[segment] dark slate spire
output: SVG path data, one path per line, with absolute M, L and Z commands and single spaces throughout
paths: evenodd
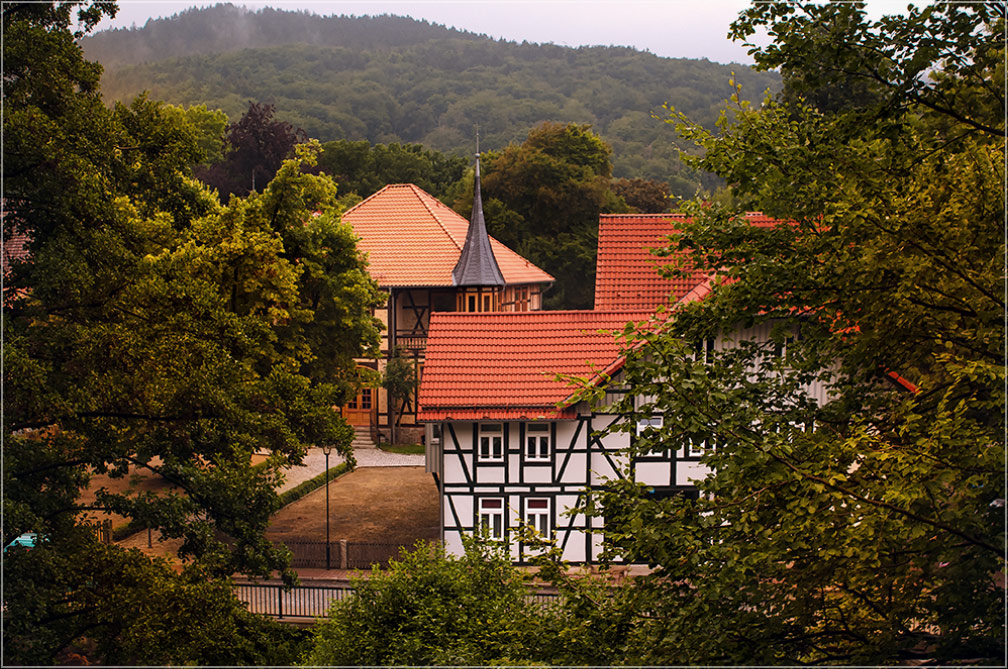
M 472 215 L 465 243 L 458 261 L 452 273 L 454 286 L 504 286 L 505 282 L 492 250 L 487 232 L 484 218 L 481 194 L 479 155 L 477 152 Z

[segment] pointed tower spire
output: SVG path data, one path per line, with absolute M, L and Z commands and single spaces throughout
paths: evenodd
M 458 261 L 452 273 L 454 286 L 476 286 L 499 287 L 504 286 L 505 282 L 491 247 L 485 224 L 481 194 L 479 153 L 477 153 L 474 186 L 474 195 L 472 213 L 465 243 Z

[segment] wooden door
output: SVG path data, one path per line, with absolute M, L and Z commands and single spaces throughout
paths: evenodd
M 373 404 L 373 397 L 374 389 L 370 388 L 363 388 L 356 397 L 347 404 L 343 409 L 343 415 L 349 424 L 365 426 L 371 424 L 371 419 Z

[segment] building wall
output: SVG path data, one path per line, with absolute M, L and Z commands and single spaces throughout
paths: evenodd
M 448 422 L 441 424 L 440 443 L 429 444 L 428 471 L 436 475 L 442 494 L 442 534 L 446 550 L 459 555 L 463 550 L 461 535 L 473 532 L 480 524 L 480 499 L 502 500 L 503 538 L 509 541 L 512 559 L 519 563 L 527 561 L 531 549 L 516 540 L 516 531 L 528 523 L 530 510 L 527 506 L 528 500 L 547 500 L 550 531 L 567 561 L 588 562 L 596 560 L 601 550 L 602 518 L 586 518 L 583 513 L 570 516 L 565 513 L 582 501 L 586 490 L 600 489 L 608 479 L 620 477 L 628 464 L 622 452 L 630 445 L 630 434 L 619 432 L 600 437 L 597 433 L 611 425 L 619 417 L 611 414 L 585 414 L 576 419 L 550 422 L 550 458 L 544 462 L 530 460 L 527 450 L 530 423 L 542 425 L 543 421 L 477 422 Z M 481 427 L 500 424 L 502 431 L 502 459 L 497 462 L 480 459 Z M 674 483 L 650 476 L 649 484 L 667 486 Z
M 375 315 L 384 326 L 380 347 L 381 357 L 378 362 L 378 371 L 384 373 L 385 367 L 395 348 L 412 360 L 419 378 L 422 374 L 431 311 L 456 311 L 456 288 L 394 288 L 389 290 L 389 297 L 384 305 L 376 310 Z M 388 395 L 384 388 L 376 388 L 372 427 L 372 436 L 385 442 L 391 439 L 391 425 L 397 416 L 399 441 L 419 443 L 424 437 L 424 426 L 417 421 L 417 392 L 406 403 L 395 408 L 395 416 L 390 410 Z M 502 311 L 518 311 L 537 310 L 541 308 L 541 286 L 537 284 L 507 285 L 495 306 Z
M 607 480 L 629 474 L 637 482 L 665 493 L 695 490 L 696 486 L 710 471 L 701 461 L 703 445 L 683 445 L 636 458 L 629 467 L 626 452 L 635 437 L 628 432 L 616 432 L 600 436 L 596 434 L 620 419 L 615 413 L 591 413 L 587 405 L 579 404 L 579 418 L 550 422 L 551 443 L 548 462 L 529 461 L 526 451 L 530 421 L 500 422 L 502 441 L 500 462 L 480 460 L 480 427 L 498 421 L 454 421 L 428 426 L 427 471 L 434 474 L 442 494 L 442 536 L 447 551 L 458 554 L 463 551 L 461 536 L 479 527 L 480 499 L 502 500 L 504 538 L 510 541 L 511 558 L 518 563 L 526 562 L 530 551 L 515 539 L 516 530 L 528 523 L 528 500 L 549 500 L 550 531 L 563 551 L 563 559 L 573 562 L 595 562 L 602 550 L 602 518 L 585 518 L 582 513 L 569 518 L 564 512 L 577 506 L 587 491 L 600 489 Z M 771 324 L 762 324 L 715 339 L 710 350 L 714 355 L 744 339 L 770 342 Z M 806 389 L 821 402 L 828 400 L 828 387 L 818 382 Z M 606 404 L 611 406 L 621 397 L 618 375 L 612 392 L 606 394 Z

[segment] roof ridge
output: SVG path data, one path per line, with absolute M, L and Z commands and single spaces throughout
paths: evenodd
M 507 311 L 475 312 L 450 311 L 432 312 L 440 318 L 462 317 L 467 318 L 481 317 L 485 318 L 498 317 L 518 318 L 531 317 L 541 317 L 547 315 L 561 316 L 572 315 L 579 315 L 605 317 L 632 314 L 638 315 L 642 314 L 653 315 L 656 310 L 652 308 L 638 308 L 634 309 L 599 309 L 553 310 Z
M 441 220 L 440 216 L 433 209 L 427 201 L 428 198 L 437 202 L 441 202 L 415 184 L 405 184 L 413 190 L 414 194 L 455 246 L 461 251 L 462 247 Z M 457 213 L 445 205 L 444 206 L 454 213 Z M 423 198 L 424 194 L 427 198 Z
M 654 218 L 658 219 L 665 218 L 688 218 L 688 215 L 681 213 L 600 213 L 600 218 Z
M 343 212 L 342 213 L 341 218 L 346 215 L 352 212 L 366 203 L 370 200 L 374 198 L 381 193 L 393 186 L 399 184 L 387 184 L 387 185 L 378 190 Z

